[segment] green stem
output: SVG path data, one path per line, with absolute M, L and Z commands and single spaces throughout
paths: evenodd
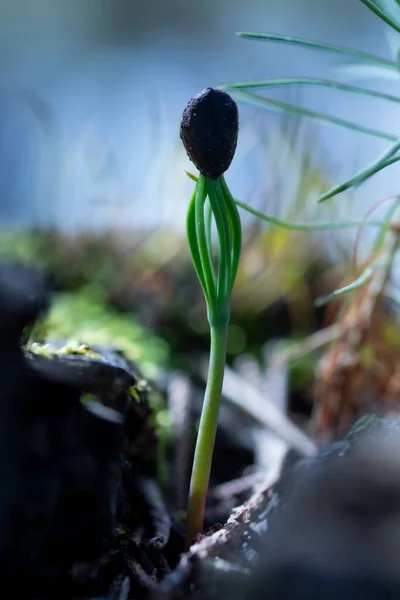
M 204 276 L 199 249 L 196 230 L 196 214 L 195 214 L 197 190 L 195 188 L 189 207 L 187 217 L 187 237 L 190 251 L 194 267 L 204 294 L 207 304 L 209 299 L 206 281 Z
M 208 191 L 208 195 L 216 223 L 219 241 L 219 260 L 217 290 L 217 296 L 219 307 L 219 312 L 225 312 L 225 307 L 226 303 L 229 299 L 231 291 L 231 244 L 229 223 L 227 217 L 224 196 L 221 189 L 219 180 L 214 181 L 207 178 Z
M 208 247 L 210 264 L 214 266 L 213 250 L 212 243 L 212 217 L 213 215 L 211 205 L 209 200 L 207 198 L 204 211 L 205 215 L 206 236 L 207 246 Z M 217 287 L 217 283 L 215 270 L 213 267 L 212 271 L 212 275 L 214 283 L 214 289 L 218 288 Z
M 211 343 L 209 369 L 203 407 L 199 427 L 190 486 L 187 514 L 186 537 L 186 550 L 190 547 L 195 537 L 203 528 L 206 499 L 210 475 L 214 445 L 217 428 L 225 365 L 228 323 L 216 326 L 210 326 Z
M 226 208 L 229 218 L 231 231 L 232 245 L 231 277 L 231 290 L 235 282 L 239 264 L 242 242 L 242 234 L 240 216 L 237 207 L 230 191 L 223 176 L 221 176 L 220 180 L 222 192 L 224 196 Z
M 207 297 L 208 311 L 212 313 L 215 311 L 215 284 L 214 269 L 211 256 L 212 250 L 208 247 L 207 240 L 207 229 L 204 216 L 204 207 L 207 197 L 207 180 L 205 176 L 200 174 L 196 187 L 195 206 L 195 228 L 197 239 L 197 246 L 201 264 L 201 268 L 204 278 L 207 291 Z

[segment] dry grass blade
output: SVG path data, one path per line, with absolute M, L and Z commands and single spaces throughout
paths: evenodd
M 320 442 L 329 443 L 346 435 L 356 420 L 365 413 L 373 413 L 384 414 L 399 410 L 400 402 L 400 332 L 396 321 L 388 311 L 383 299 L 390 275 L 394 256 L 399 245 L 399 233 L 392 229 L 386 239 L 380 255 L 386 262 L 386 267 L 376 271 L 367 285 L 357 291 L 343 313 L 341 320 L 342 335 L 323 357 L 318 369 L 314 391 L 315 405 L 313 419 L 313 432 Z

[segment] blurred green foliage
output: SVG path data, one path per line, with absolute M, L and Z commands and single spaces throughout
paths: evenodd
M 168 346 L 163 340 L 153 335 L 149 335 L 148 330 L 141 325 L 133 314 L 120 312 L 107 305 L 102 294 L 102 290 L 95 286 L 89 286 L 77 292 L 66 292 L 56 293 L 52 296 L 50 311 L 36 326 L 32 334 L 32 338 L 39 341 L 64 340 L 68 343 L 111 346 L 123 352 L 128 359 L 138 366 L 145 376 L 151 378 L 156 377 L 160 368 L 167 364 L 169 355 Z
M 64 338 L 85 343 L 110 343 L 124 351 L 149 378 L 162 365 L 184 369 L 197 352 L 208 352 L 208 330 L 204 302 L 190 259 L 185 235 L 168 227 L 145 232 L 136 226 L 134 230 L 80 231 L 72 235 L 54 231 L 0 231 L 0 254 L 35 265 L 45 270 L 58 293 L 54 295 L 51 311 L 42 327 L 41 335 Z M 244 222 L 243 251 L 233 295 L 228 344 L 228 363 L 242 352 L 251 353 L 263 362 L 263 346 L 271 338 L 300 339 L 322 325 L 323 311 L 316 311 L 312 300 L 324 290 L 324 279 L 331 265 L 318 235 L 286 230 L 251 218 Z M 326 185 L 327 160 L 314 152 L 312 131 L 303 131 L 295 124 L 286 122 L 272 131 L 256 120 L 241 128 L 242 137 L 249 140 L 248 160 L 260 160 L 268 171 L 265 181 L 250 200 L 261 211 L 295 221 L 299 213 L 306 222 L 315 220 L 317 208 L 312 201 Z M 304 383 L 305 371 L 294 367 L 292 373 L 299 386 Z M 173 174 L 181 167 L 179 161 L 170 168 Z

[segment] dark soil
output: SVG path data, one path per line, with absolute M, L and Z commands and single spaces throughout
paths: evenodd
M 2 385 L 1 446 L 2 492 L 2 528 L 0 532 L 2 581 L 8 581 L 16 596 L 23 589 L 23 597 L 81 597 L 106 594 L 117 586 L 115 578 L 124 586 L 124 574 L 135 574 L 131 579 L 138 589 L 147 589 L 149 573 L 155 581 L 171 569 L 161 551 L 168 545 L 165 555 L 176 561 L 182 546 L 182 534 L 178 531 L 171 537 L 171 522 L 156 482 L 156 442 L 145 388 L 136 389 L 138 379 L 135 369 L 119 353 L 107 348 L 76 349 L 43 347 L 41 353 L 24 352 L 21 343 L 23 333 L 47 307 L 47 290 L 36 273 L 21 267 L 6 265 L 0 271 L 1 351 L 0 378 Z
M 148 400 L 149 384 L 144 383 L 138 369 L 114 349 L 102 347 L 69 347 L 63 343 L 24 345 L 30 329 L 48 306 L 48 291 L 45 283 L 36 272 L 25 267 L 7 264 L 0 268 L 1 359 L 0 378 L 2 385 L 1 445 L 2 511 L 0 538 L 0 564 L 2 579 L 14 592 L 28 598 L 83 598 L 96 597 L 119 598 L 147 598 L 175 568 L 183 551 L 183 527 L 174 518 L 177 507 L 172 499 L 167 508 L 157 480 L 157 443 L 152 412 Z M 237 475 L 254 460 L 251 451 L 242 448 L 233 437 L 221 430 L 216 451 L 225 462 L 228 458 L 231 465 L 223 475 L 218 465 L 213 474 L 214 483 Z M 210 504 L 205 526 L 214 526 L 217 519 L 227 520 L 233 503 L 214 499 Z M 192 440 L 189 436 L 187 464 L 191 460 Z M 187 479 L 189 472 L 180 475 Z
M 112 348 L 66 347 L 63 343 L 26 349 L 23 344 L 30 327 L 48 306 L 48 290 L 37 272 L 13 264 L 0 267 L 0 370 L 1 396 L 0 475 L 1 479 L 0 562 L 2 591 L 12 597 L 81 599 L 160 600 L 233 598 L 239 600 L 270 598 L 291 599 L 336 598 L 367 599 L 400 597 L 400 553 L 398 527 L 400 512 L 400 469 L 397 459 L 400 438 L 398 422 L 374 418 L 363 420 L 347 439 L 304 461 L 289 451 L 277 479 L 251 496 L 233 485 L 224 497 L 210 494 L 206 523 L 207 531 L 187 554 L 183 554 L 184 537 L 174 488 L 185 488 L 188 473 L 178 465 L 190 463 L 191 435 L 185 437 L 189 455 L 174 454 L 171 458 L 177 468 L 167 490 L 160 490 L 157 477 L 158 447 L 148 395 L 138 369 Z M 254 462 L 253 450 L 238 439 L 236 422 L 222 418 L 216 447 L 212 486 L 241 476 Z

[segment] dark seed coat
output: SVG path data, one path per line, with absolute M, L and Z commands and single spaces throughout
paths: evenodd
M 193 98 L 189 102 L 182 114 L 180 130 L 180 136 L 189 157 L 202 174 L 213 180 L 218 179 L 230 166 L 236 149 L 238 133 L 238 109 L 236 104 L 229 94 L 221 90 L 216 90 L 210 87 L 203 90 Z

